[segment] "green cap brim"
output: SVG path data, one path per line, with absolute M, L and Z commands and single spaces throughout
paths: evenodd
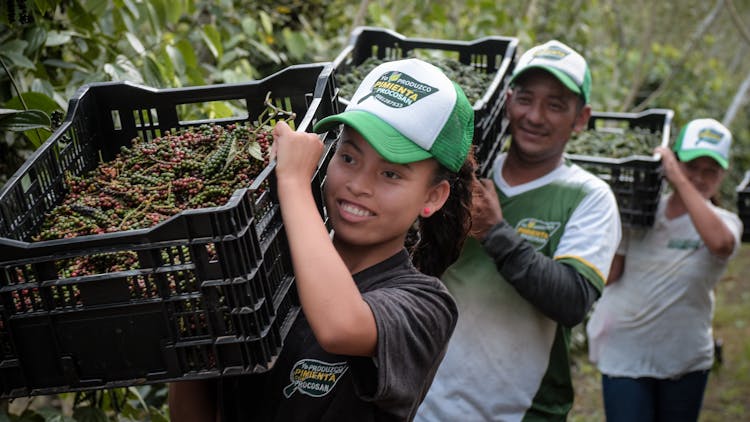
M 521 71 L 512 76 L 510 83 L 512 84 L 518 77 L 526 72 L 531 69 L 541 69 L 546 71 L 550 73 L 558 79 L 563 85 L 574 93 L 578 95 L 583 95 L 581 88 L 565 73 L 555 68 L 550 67 L 542 65 L 532 65 L 526 67 Z M 588 98 L 584 98 L 585 101 L 588 102 Z
M 402 135 L 390 125 L 373 114 L 363 110 L 350 110 L 322 119 L 315 124 L 313 130 L 318 133 L 326 131 L 338 124 L 345 124 L 356 130 L 383 158 L 390 162 L 401 164 L 406 164 L 432 158 L 432 154 Z
M 712 158 L 724 169 L 728 169 L 728 161 L 718 153 L 714 151 L 710 150 L 702 149 L 691 149 L 693 150 L 682 151 L 678 151 L 677 155 L 681 162 L 686 162 L 691 161 L 697 158 L 705 156 Z

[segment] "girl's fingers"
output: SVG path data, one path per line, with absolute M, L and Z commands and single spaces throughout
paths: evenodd
M 291 131 L 291 129 L 285 121 L 281 120 L 279 121 L 278 121 L 274 127 L 273 132 L 274 139 L 275 139 L 282 136 L 290 131 Z

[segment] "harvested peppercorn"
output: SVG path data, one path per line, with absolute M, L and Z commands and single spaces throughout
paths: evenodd
M 449 58 L 421 58 L 426 62 L 430 63 L 441 69 L 448 77 L 462 88 L 470 103 L 473 104 L 480 99 L 488 89 L 495 75 L 479 71 L 473 66 L 464 64 L 457 60 Z M 352 67 L 348 72 L 340 72 L 336 74 L 336 81 L 339 88 L 339 96 L 346 99 L 350 99 L 359 85 L 367 74 L 377 66 L 389 60 L 369 57 L 359 65 Z M 404 58 L 412 57 L 414 55 L 408 55 Z
M 616 131 L 596 130 L 587 130 L 573 134 L 566 146 L 566 153 L 580 155 L 614 158 L 623 158 L 636 155 L 651 156 L 654 148 L 660 144 L 662 136 L 660 131 L 653 132 L 645 128 L 635 127 Z
M 220 206 L 225 204 L 237 189 L 249 187 L 269 162 L 270 145 L 272 141 L 270 120 L 288 117 L 294 118 L 294 114 L 272 106 L 266 98 L 267 108 L 256 123 L 230 124 L 226 126 L 204 124 L 196 127 L 186 127 L 147 141 L 136 137 L 130 146 L 122 148 L 113 160 L 101 163 L 94 169 L 80 176 L 65 175 L 68 192 L 63 201 L 47 215 L 35 240 L 49 240 L 107 233 L 151 227 L 184 210 Z M 60 276 L 69 277 L 132 269 L 138 263 L 135 253 L 122 252 L 99 257 L 80 257 L 58 269 Z

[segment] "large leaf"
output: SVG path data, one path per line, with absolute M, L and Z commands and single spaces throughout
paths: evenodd
M 62 60 L 54 59 L 48 59 L 43 61 L 43 64 L 46 66 L 62 68 L 63 69 L 76 70 L 80 72 L 87 73 L 89 72 L 89 69 L 80 65 L 79 63 L 75 63 L 67 62 Z
M 174 72 L 181 75 L 185 73 L 185 61 L 179 49 L 171 45 L 167 45 L 165 48 L 166 53 L 166 57 L 169 61 L 172 72 Z
M 106 63 L 104 66 L 104 70 L 107 75 L 109 75 L 112 80 L 119 81 L 117 80 L 132 81 L 138 83 L 143 83 L 143 78 L 141 74 L 131 61 L 122 55 L 119 55 L 114 63 Z
M 146 84 L 150 86 L 157 87 L 162 87 L 167 85 L 167 80 L 161 66 L 158 61 L 154 58 L 152 54 L 148 54 L 145 58 L 145 67 L 143 70 L 143 74 Z
M 257 22 L 252 18 L 250 17 L 246 17 L 241 20 L 241 25 L 243 32 L 249 36 L 251 36 L 255 34 L 257 30 Z
M 27 29 L 24 33 L 24 38 L 28 44 L 23 52 L 28 56 L 33 56 L 44 46 L 47 36 L 47 32 L 45 28 L 41 26 L 34 26 Z
M 255 40 L 250 40 L 251 45 L 259 52 L 266 56 L 270 60 L 277 64 L 281 64 L 281 58 L 278 53 L 268 46 L 262 43 Z
M 28 41 L 18 39 L 14 39 L 5 43 L 0 44 L 0 53 L 7 53 L 12 52 L 22 54 L 28 45 Z
M 307 52 L 308 45 L 304 36 L 300 32 L 293 31 L 288 28 L 284 28 L 282 32 L 284 43 L 287 48 L 292 59 L 300 60 L 304 58 Z
M 4 51 L 0 50 L 0 56 L 7 58 L 12 66 L 28 69 L 35 69 L 34 63 L 21 53 L 16 51 Z
M 153 36 L 157 38 L 161 38 L 164 25 L 160 19 L 159 15 L 152 4 L 154 0 L 144 3 L 144 7 L 146 8 L 147 14 L 148 19 L 151 24 L 152 28 Z
M 34 148 L 38 148 L 48 138 L 51 133 L 50 127 L 51 123 L 47 114 L 39 110 L 22 110 L 0 109 L 0 132 L 7 131 L 18 132 L 22 132 Z
M 136 4 L 131 0 L 124 0 L 123 2 L 125 6 L 129 12 L 136 20 L 140 18 L 140 13 Z
M 169 0 L 161 2 L 167 19 L 168 23 L 176 23 L 180 18 L 185 9 L 184 6 L 184 1 L 180 0 Z
M 51 30 L 47 35 L 45 43 L 45 47 L 51 47 L 60 46 L 68 43 L 71 41 L 72 37 L 78 35 L 75 31 L 67 30 L 58 31 L 56 30 Z
M 271 17 L 265 11 L 261 11 L 259 15 L 260 16 L 261 24 L 263 29 L 266 34 L 271 35 L 273 32 L 273 25 Z
M 182 58 L 184 62 L 187 67 L 198 67 L 198 60 L 194 48 L 187 39 L 180 39 L 176 44 L 176 48 L 181 52 Z
M 53 99 L 46 95 L 38 92 L 28 92 L 22 94 L 23 103 L 30 109 L 40 110 L 50 115 L 53 111 L 61 109 Z M 14 109 L 20 111 L 24 108 L 20 98 L 16 96 L 4 103 L 3 106 L 7 109 Z
M 202 29 L 201 34 L 206 45 L 216 60 L 220 59 L 223 53 L 223 47 L 221 41 L 221 36 L 219 32 L 215 26 L 211 24 L 203 25 L 203 31 Z
M 48 129 L 51 124 L 50 120 L 47 114 L 40 110 L 22 110 L 0 109 L 0 131 L 11 131 L 20 132 L 42 128 Z
M 145 50 L 145 48 L 137 36 L 130 32 L 126 32 L 125 35 L 128 41 L 131 46 L 136 52 L 139 56 L 140 55 L 144 54 Z

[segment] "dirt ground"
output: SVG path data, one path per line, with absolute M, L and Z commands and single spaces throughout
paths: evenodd
M 714 330 L 715 338 L 721 341 L 723 362 L 712 370 L 710 375 L 699 422 L 750 421 L 750 244 L 744 244 L 730 265 L 716 290 L 716 308 L 714 322 Z M 588 361 L 584 348 L 579 348 L 574 353 L 573 380 L 576 393 L 574 406 L 569 418 L 570 422 L 599 422 L 604 421 L 599 372 Z

